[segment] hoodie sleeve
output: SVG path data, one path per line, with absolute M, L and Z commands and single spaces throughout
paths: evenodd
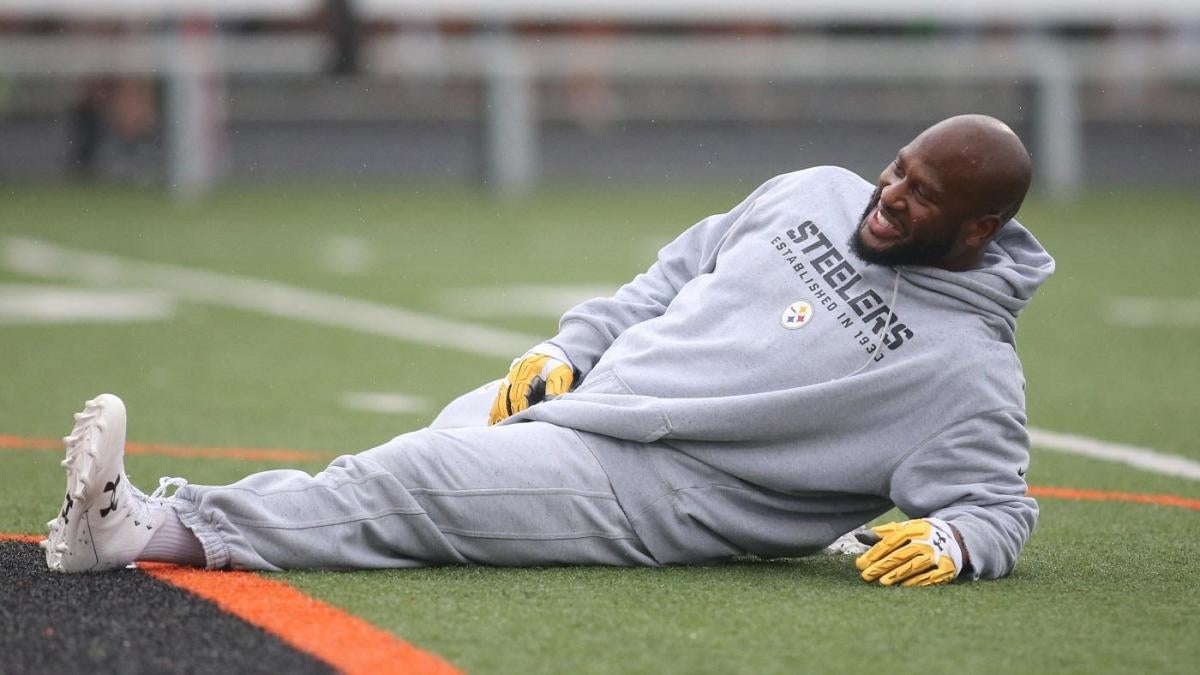
M 1027 487 L 1024 476 L 1029 460 L 1029 441 L 1025 426 L 1025 413 L 1018 408 L 981 414 L 944 429 L 903 460 L 893 473 L 890 496 L 895 505 L 912 518 L 937 517 L 950 523 L 960 532 L 970 560 L 970 569 L 962 571 L 962 579 L 994 579 L 1010 574 L 1035 524 L 1038 512 L 1036 501 L 1026 496 Z
M 780 182 L 786 176 L 777 176 L 763 184 L 729 212 L 708 217 L 688 229 L 660 250 L 657 261 L 647 270 L 619 289 L 612 297 L 587 300 L 565 313 L 560 321 L 558 334 L 549 341 L 567 353 L 572 364 L 581 374 L 586 375 L 612 343 L 630 326 L 662 315 L 683 286 L 693 279 L 714 269 L 717 255 L 723 241 L 734 226 L 750 213 L 756 200 Z

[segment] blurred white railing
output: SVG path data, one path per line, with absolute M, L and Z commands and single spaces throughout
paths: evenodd
M 525 192 L 538 181 L 538 84 L 588 73 L 613 78 L 716 80 L 767 79 L 772 81 L 953 82 L 1017 81 L 1037 89 L 1034 123 L 1041 186 L 1050 196 L 1069 197 L 1081 188 L 1084 153 L 1079 95 L 1081 83 L 1200 81 L 1200 40 L 1195 35 L 1165 39 L 1122 35 L 1089 40 L 1054 40 L 1037 26 L 1058 21 L 1107 21 L 1120 24 L 1200 22 L 1200 0 L 1008 0 L 990 5 L 967 0 L 916 0 L 887 4 L 857 0 L 807 0 L 803 2 L 682 0 L 356 0 L 359 16 L 406 21 L 469 18 L 482 27 L 472 35 L 446 35 L 435 30 L 399 31 L 366 41 L 361 58 L 364 73 L 405 78 L 471 77 L 484 81 L 486 90 L 484 171 L 490 185 L 505 195 Z M 118 39 L 69 34 L 5 35 L 0 40 L 0 74 L 67 77 L 109 73 L 157 75 L 167 81 L 169 183 L 182 197 L 203 193 L 215 179 L 223 122 L 222 75 L 318 75 L 328 66 L 328 38 L 318 35 L 225 35 L 212 27 L 212 17 L 300 18 L 313 15 L 323 3 L 313 0 L 0 0 L 0 16 L 81 17 L 166 21 L 167 31 L 128 34 Z M 900 23 L 936 20 L 941 25 L 984 26 L 996 22 L 1030 28 L 1005 37 L 839 37 L 812 35 L 723 37 L 614 35 L 599 37 L 561 35 L 521 36 L 506 27 L 516 20 L 608 20 L 634 23 L 728 21 Z
M 362 17 L 428 21 L 461 20 L 504 23 L 550 21 L 615 21 L 641 23 L 754 22 L 894 24 L 929 22 L 944 24 L 992 24 L 1022 26 L 1081 21 L 1126 24 L 1164 23 L 1170 25 L 1200 19 L 1200 5 L 1193 0 L 1010 0 L 988 3 L 977 0 L 909 0 L 886 3 L 875 0 L 737 0 L 530 0 L 354 0 Z M 186 16 L 202 16 L 276 18 L 310 15 L 320 7 L 323 0 L 0 0 L 0 14 L 75 18 L 84 17 L 157 19 Z

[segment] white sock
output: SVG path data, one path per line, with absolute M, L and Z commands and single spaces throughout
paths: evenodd
M 175 563 L 202 567 L 206 565 L 206 558 L 203 547 L 198 539 L 182 522 L 174 508 L 165 506 L 166 516 L 157 530 L 151 537 L 142 553 L 138 556 L 138 560 Z

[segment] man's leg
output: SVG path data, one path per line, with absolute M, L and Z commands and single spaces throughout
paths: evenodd
M 495 380 L 474 389 L 458 397 L 445 406 L 430 424 L 429 429 L 444 429 L 488 426 L 488 419 L 491 406 L 494 399 L 497 395 L 502 380 Z
M 504 565 L 598 564 L 609 565 L 654 565 L 617 502 L 603 469 L 573 431 L 538 422 L 511 426 L 417 431 L 358 455 L 340 457 L 316 477 L 297 471 L 267 471 L 225 487 L 188 486 L 177 492 L 175 509 L 204 545 L 209 566 L 254 569 L 337 568 L 382 568 L 464 563 Z
M 80 440 L 68 444 L 68 493 L 61 515 L 51 522 L 46 560 L 53 570 L 76 571 L 115 569 L 149 551 L 174 551 L 176 546 L 158 547 L 157 539 L 178 534 L 176 516 L 200 539 L 208 566 L 254 569 L 399 567 L 460 563 L 511 565 L 583 564 L 654 565 L 615 499 L 603 469 L 573 431 L 540 423 L 447 430 L 425 430 L 405 435 L 359 455 L 341 457 L 316 476 L 288 470 L 262 472 L 225 487 L 187 486 L 171 499 L 151 499 L 131 487 L 123 471 L 124 408 L 116 397 L 104 396 L 90 403 L 72 435 Z

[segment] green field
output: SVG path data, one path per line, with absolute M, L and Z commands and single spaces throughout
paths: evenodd
M 1159 505 L 1043 499 L 1040 523 L 1014 575 L 1002 581 L 925 589 L 882 589 L 858 582 L 850 558 L 831 557 L 698 568 L 518 570 L 463 568 L 357 573 L 303 572 L 280 577 L 472 672 L 920 672 L 1193 672 L 1200 660 L 1200 594 L 1193 588 L 1200 569 L 1200 511 Z M 6 187 L 0 204 L 0 254 L 19 236 L 77 249 L 288 284 L 537 336 L 555 331 L 550 317 L 500 317 L 444 301 L 455 289 L 525 285 L 616 285 L 645 268 L 657 247 L 702 216 L 727 209 L 754 186 L 725 186 L 684 191 L 554 189 L 524 201 L 503 204 L 471 192 L 446 189 L 301 186 L 231 190 L 193 207 L 179 207 L 156 195 L 113 189 Z M 366 448 L 425 423 L 451 397 L 504 372 L 507 360 L 183 299 L 166 321 L 40 323 L 0 317 L 0 435 L 40 438 L 62 437 L 85 398 L 108 390 L 126 399 L 130 440 L 207 446 L 247 446 L 312 450 L 326 457 Z M 1032 426 L 1133 445 L 1200 460 L 1200 326 L 1184 322 L 1134 326 L 1123 323 L 1114 297 L 1200 298 L 1193 261 L 1200 244 L 1197 195 L 1140 193 L 1099 193 L 1070 206 L 1031 202 L 1021 217 L 1058 259 L 1059 269 L 1022 319 L 1019 336 Z M 56 452 L 0 449 L 0 532 L 39 533 L 58 505 L 62 483 Z M 1032 485 L 1200 497 L 1200 482 L 1035 447 L 1029 479 Z M 226 482 L 276 463 L 137 455 L 128 459 L 132 479 L 148 490 L 158 475 L 182 475 L 197 483 Z M 399 392 L 429 401 L 426 411 L 388 414 L 343 408 L 342 392 Z M 365 267 L 350 275 L 324 262 L 331 237 L 354 237 L 366 242 Z M 0 257 L 0 289 L 19 284 L 77 286 L 69 269 L 34 276 Z

